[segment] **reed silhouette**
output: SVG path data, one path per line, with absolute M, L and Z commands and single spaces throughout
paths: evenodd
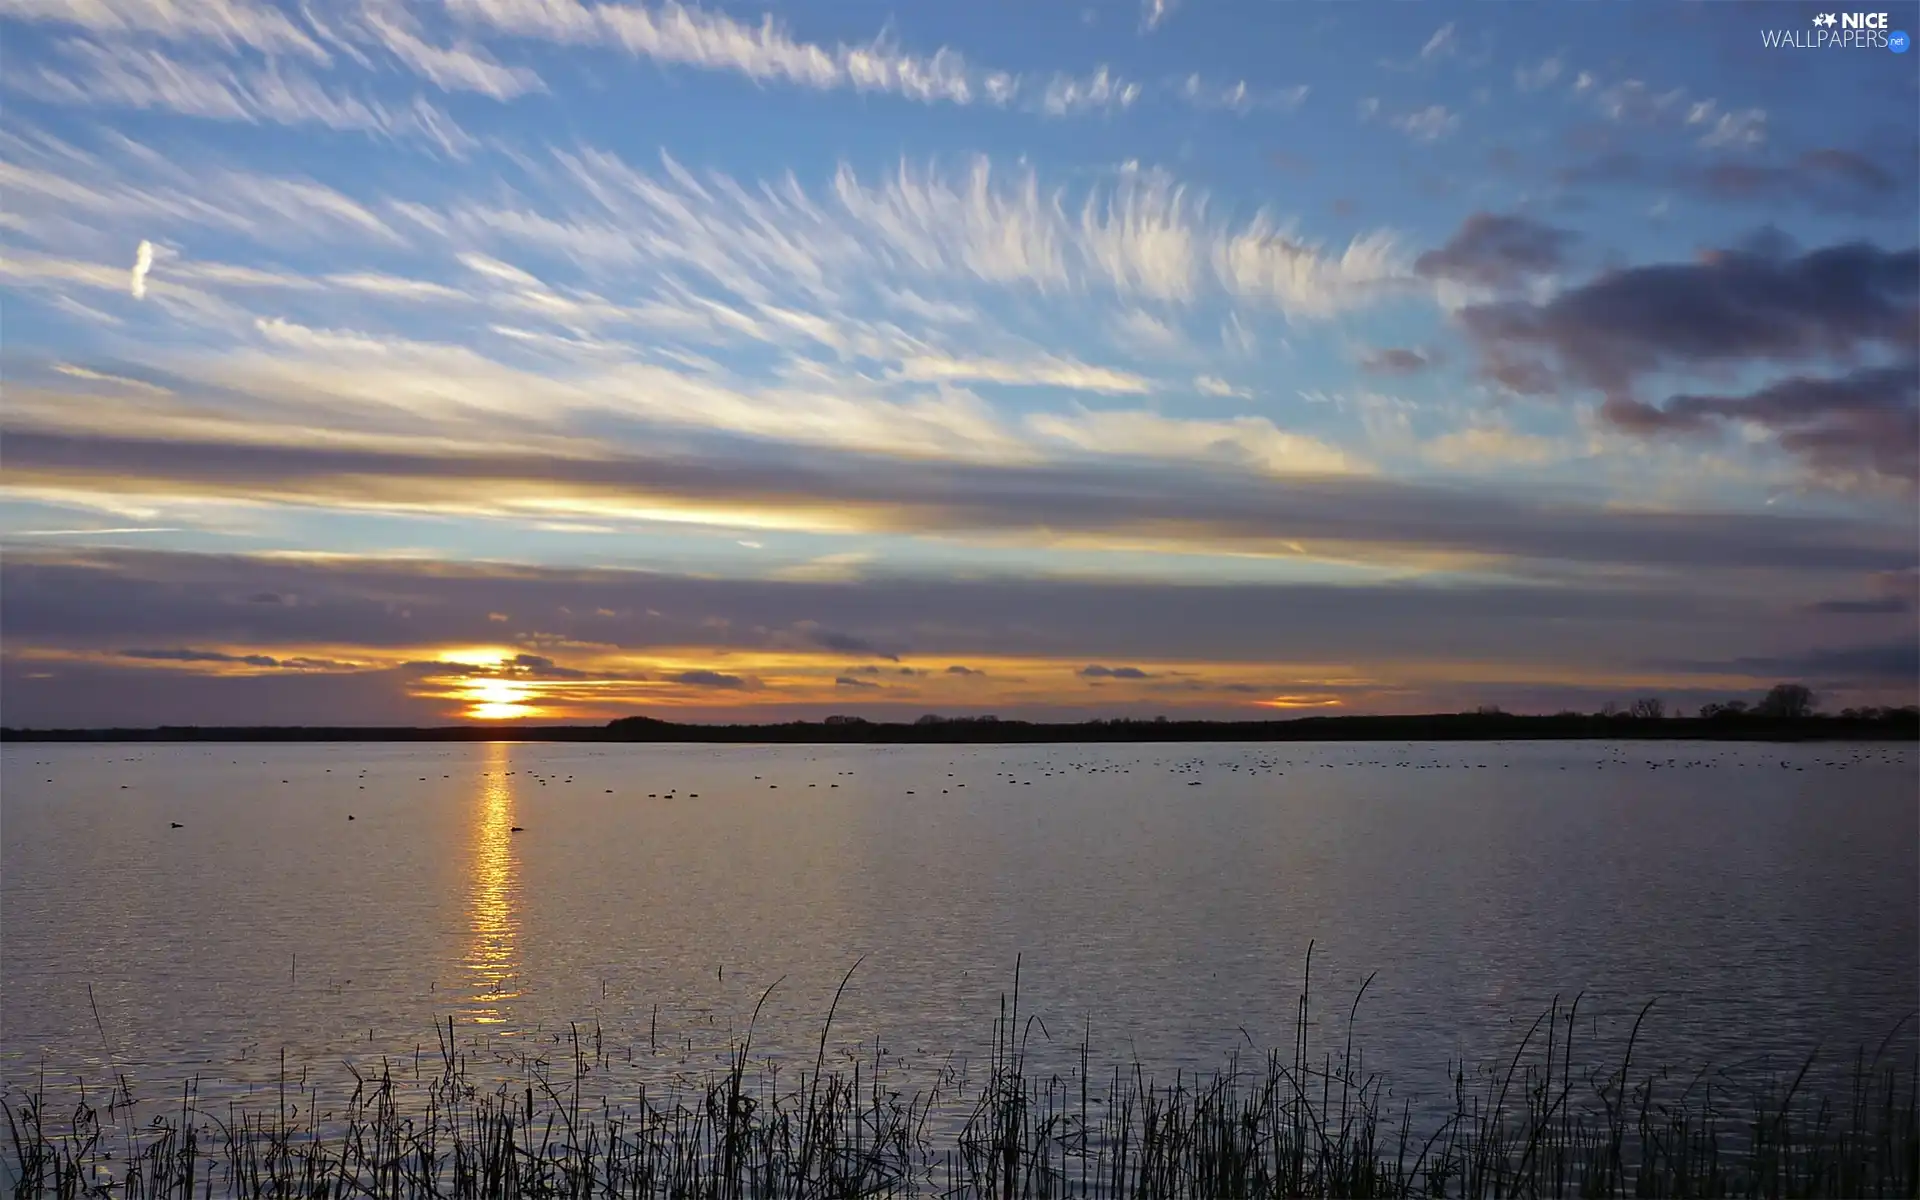
M 750 1072 L 753 1026 L 777 983 L 763 994 L 726 1070 L 693 1086 L 590 1098 L 586 1081 L 609 1064 L 600 1031 L 569 1027 L 566 1064 L 528 1062 L 522 1082 L 482 1083 L 457 1043 L 453 1019 L 438 1031 L 438 1062 L 352 1074 L 351 1094 L 322 1110 L 318 1089 L 282 1064 L 272 1110 L 233 1103 L 216 1113 L 187 1084 L 171 1112 L 135 1125 L 130 1085 L 121 1077 L 105 1106 L 56 1104 L 40 1085 L 7 1097 L 6 1183 L 15 1196 L 195 1197 L 632 1197 L 687 1198 L 933 1196 L 987 1200 L 1066 1197 L 1532 1197 L 1593 1196 L 1914 1197 L 1920 1189 L 1920 1150 L 1911 1021 L 1902 1020 L 1872 1055 L 1857 1053 L 1844 1094 L 1813 1093 L 1807 1059 L 1792 1076 L 1757 1082 L 1737 1101 L 1712 1071 L 1683 1075 L 1637 1062 L 1633 1049 L 1654 1005 L 1642 1009 L 1617 1060 L 1589 1061 L 1579 1049 L 1579 1001 L 1552 1004 L 1502 1062 L 1449 1078 L 1450 1112 L 1416 1130 L 1412 1107 L 1359 1065 L 1351 1029 L 1367 985 L 1355 996 L 1342 1044 L 1325 1049 L 1310 1042 L 1311 948 L 1291 1045 L 1247 1067 L 1235 1057 L 1215 1074 L 1156 1081 L 1139 1062 L 1111 1067 L 1097 1087 L 1083 1036 L 1077 1070 L 1043 1074 L 1029 1069 L 1029 1041 L 1040 1018 L 1020 1012 L 1018 962 L 1011 996 L 1002 995 L 986 1077 L 975 1085 L 950 1069 L 933 1088 L 906 1098 L 883 1082 L 878 1048 L 868 1070 L 827 1068 L 827 1041 L 841 992 L 830 1006 L 812 1067 L 784 1085 L 773 1065 Z M 928 1129 L 937 1105 L 972 1098 L 956 1136 Z

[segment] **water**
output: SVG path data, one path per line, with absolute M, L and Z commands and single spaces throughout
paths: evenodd
M 1875 1045 L 1920 994 L 1920 822 L 1912 747 L 1624 743 L 864 747 L 485 745 L 6 746 L 0 760 L 0 1083 L 130 1077 L 137 1095 L 162 1096 L 197 1076 L 202 1097 L 271 1087 L 282 1061 L 345 1080 L 344 1062 L 409 1061 L 452 1016 L 462 1045 L 551 1056 L 579 1022 L 632 1072 L 672 1075 L 712 1065 L 777 979 L 754 1034 L 755 1056 L 811 1065 L 835 986 L 862 955 L 833 1022 L 829 1062 L 878 1046 L 908 1073 L 961 1054 L 982 1057 L 1015 965 L 1037 1062 L 1066 1065 L 1089 1028 L 1094 1064 L 1140 1061 L 1156 1074 L 1223 1067 L 1230 1053 L 1290 1047 L 1307 946 L 1313 940 L 1314 1047 L 1337 1049 L 1356 990 L 1375 971 L 1356 1022 L 1367 1069 L 1437 1096 L 1449 1061 L 1483 1062 L 1506 1050 L 1549 1002 L 1579 992 L 1602 1040 L 1655 997 L 1636 1060 L 1687 1066 Z

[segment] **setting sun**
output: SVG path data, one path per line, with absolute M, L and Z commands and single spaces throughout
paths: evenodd
M 538 698 L 527 685 L 512 681 L 497 679 L 479 679 L 462 685 L 462 698 L 470 703 L 464 715 L 478 720 L 505 720 L 543 715 L 543 710 L 527 702 Z

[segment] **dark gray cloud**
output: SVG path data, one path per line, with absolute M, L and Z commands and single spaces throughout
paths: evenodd
M 1920 610 L 1920 567 L 1907 570 L 1876 573 L 1870 580 L 1872 596 L 1831 599 L 1818 602 L 1809 607 L 1816 612 L 1867 615 L 1898 614 Z
M 1634 650 L 1637 639 L 1689 641 L 1701 630 L 1741 631 L 1762 646 L 1791 644 L 1821 628 L 1805 607 L 1860 579 L 1776 579 L 1763 589 L 1745 572 L 1717 584 L 1699 572 L 1623 582 L 1472 584 L 1183 584 L 1009 577 L 954 580 L 882 575 L 858 581 L 699 578 L 645 571 L 542 568 L 395 560 L 305 560 L 125 551 L 14 551 L 0 558 L 0 622 L 11 644 L 111 651 L 127 646 L 200 647 L 286 656 L 316 645 L 354 646 L 398 656 L 429 646 L 494 645 L 518 632 L 636 651 L 700 645 L 743 650 L 788 649 L 781 631 L 825 617 L 919 646 L 938 663 L 979 655 L 1038 655 L 1095 664 L 1151 658 L 1254 662 L 1448 655 L 1576 661 Z M 1899 581 L 1915 560 L 1911 532 L 1865 564 L 1873 580 Z M 254 606 L 238 598 L 265 587 L 302 594 L 299 606 Z M 1787 525 L 1779 536 L 1845 539 L 1850 525 Z M 488 618 L 501 610 L 518 614 L 511 629 Z
M 1415 374 L 1439 363 L 1438 353 L 1402 347 L 1384 347 L 1366 350 L 1357 361 L 1361 369 L 1380 374 L 1403 375 Z
M 387 669 L 409 674 L 466 677 L 499 677 L 546 681 L 616 678 L 630 680 L 645 679 L 644 675 L 630 673 L 588 672 L 559 665 L 549 658 L 523 652 L 501 664 L 448 662 L 433 660 L 409 661 Z M 187 664 L 226 663 L 300 671 L 352 672 L 369 670 L 368 664 L 306 656 L 276 657 L 264 654 L 240 654 L 192 649 L 133 649 L 117 651 L 120 657 Z
M 1502 668 L 1570 682 L 1649 659 L 1724 674 L 1737 659 L 1769 675 L 1791 676 L 1779 659 L 1911 630 L 1910 611 L 1855 611 L 1820 602 L 1911 593 L 1913 550 L 1902 567 L 1846 580 L 1738 573 L 1717 584 L 1709 574 L 1510 584 L 1210 584 L 1006 577 L 957 580 L 881 575 L 854 581 L 705 578 L 636 570 L 554 569 L 428 561 L 260 558 L 129 551 L 41 551 L 0 557 L 0 621 L 14 657 L 40 649 L 114 656 L 129 645 L 279 661 L 281 670 L 233 677 L 378 676 L 383 687 L 414 691 L 423 677 L 574 679 L 582 672 L 546 646 L 579 641 L 637 657 L 707 646 L 715 657 L 792 652 L 791 630 L 808 619 L 873 631 L 875 639 L 922 647 L 930 666 L 862 664 L 841 669 L 837 677 L 878 682 L 910 669 L 970 681 L 973 656 L 1044 657 L 1107 687 L 1112 705 L 1151 682 L 1193 678 L 1152 663 L 1239 663 L 1216 692 L 1223 703 L 1265 692 L 1323 692 L 1325 685 L 1263 683 L 1272 663 L 1324 664 L 1301 677 L 1392 676 L 1414 665 L 1474 662 L 1476 678 L 1495 678 Z M 173 720 L 265 720 L 214 696 L 192 663 L 174 657 L 178 670 L 128 662 L 123 671 L 145 679 L 128 693 L 153 700 L 140 725 Z M 13 724 L 59 724 L 82 710 L 72 662 L 45 659 L 51 678 L 33 679 L 23 658 L 17 687 L 0 693 L 5 719 Z M 522 648 L 501 664 L 424 661 L 387 669 L 349 667 L 308 647 L 356 647 L 368 662 L 427 657 L 430 647 L 501 644 Z M 706 669 L 680 672 L 669 680 L 725 696 L 767 693 L 751 674 Z M 86 668 L 102 699 L 87 725 L 125 720 L 120 697 L 94 663 Z M 256 605 L 245 598 L 261 589 L 301 595 L 299 606 Z M 367 710 L 433 720 L 435 711 L 389 706 Z M 286 693 L 248 692 L 308 713 Z M 165 679 L 179 680 L 181 705 L 167 706 Z M 340 708 L 325 721 L 359 720 L 358 708 Z M 350 689 L 323 688 L 307 695 L 356 696 Z M 511 627 L 489 619 L 502 610 L 516 614 Z M 1861 675 L 1861 682 L 1889 686 L 1885 675 Z M 1823 664 L 1842 675 L 1845 659 Z
M 970 676 L 979 675 L 985 675 L 984 671 L 957 664 L 946 666 L 945 673 L 952 675 Z
M 280 664 L 275 658 L 263 655 L 240 655 L 184 648 L 169 649 L 127 649 L 119 652 L 121 657 L 146 660 L 191 663 L 218 663 L 241 664 L 262 667 L 276 667 Z
M 48 728 L 149 727 L 162 724 L 243 725 L 448 725 L 443 704 L 412 695 L 414 679 L 406 672 L 308 673 L 293 671 L 216 675 L 183 671 L 73 663 L 48 664 L 8 657 L 0 659 L 0 720 L 9 725 Z
M 1906 682 L 1920 681 L 1920 639 L 1908 638 L 1902 640 L 1855 646 L 1825 647 L 1792 654 L 1744 656 L 1717 665 L 1746 673 L 1773 674 L 1785 679 L 1822 681 L 1870 679 Z M 1716 664 L 1700 664 L 1710 670 Z
M 523 653 L 515 656 L 499 673 L 514 678 L 549 681 L 561 681 L 609 677 L 604 673 L 591 673 L 557 664 L 550 658 L 538 655 Z M 634 679 L 645 678 L 637 675 L 623 674 L 621 678 Z
M 757 686 L 757 681 L 752 678 L 709 670 L 700 669 L 681 672 L 667 677 L 668 681 L 690 686 L 721 689 L 749 689 Z
M 1775 433 L 1779 444 L 1821 472 L 1869 472 L 1910 480 L 1920 478 L 1920 363 L 1868 369 L 1837 377 L 1792 376 L 1748 394 L 1734 396 L 1682 394 L 1656 406 L 1618 397 L 1608 399 L 1600 411 L 1618 427 L 1641 434 L 1715 432 L 1728 422 L 1741 422 L 1764 427 Z
M 1458 281 L 1501 289 L 1563 268 L 1567 252 L 1578 236 L 1519 214 L 1472 213 L 1445 244 L 1416 258 L 1414 272 L 1425 277 Z
M 1682 174 L 1682 179 L 1713 200 L 1799 204 L 1817 211 L 1848 215 L 1864 215 L 1913 210 L 1916 175 L 1911 165 L 1919 148 L 1910 148 L 1906 153 L 1875 157 L 1853 150 L 1829 147 L 1807 150 L 1787 161 L 1722 160 Z
M 821 629 L 809 629 L 809 640 L 815 645 L 842 653 L 868 655 L 896 663 L 900 661 L 900 655 L 880 649 L 868 639 L 853 635 Z
M 1903 598 L 1894 596 L 1885 596 L 1866 599 L 1836 599 L 1817 602 L 1810 607 L 1813 612 L 1864 615 L 1879 615 L 1904 613 L 1911 610 L 1911 604 Z
M 1890 251 L 1858 241 L 1792 255 L 1741 249 L 1711 252 L 1694 262 L 1650 265 L 1610 271 L 1542 302 L 1511 300 L 1466 308 L 1459 316 L 1469 336 L 1495 363 L 1531 363 L 1542 378 L 1595 388 L 1612 395 L 1629 395 L 1636 380 L 1655 372 L 1691 370 L 1743 362 L 1790 363 L 1852 355 L 1879 345 L 1910 349 L 1920 337 L 1920 250 Z
M 1905 216 L 1913 213 L 1920 185 L 1920 148 L 1908 137 L 1903 151 L 1890 146 L 1869 150 L 1835 147 L 1810 148 L 1791 155 L 1725 156 L 1703 161 L 1688 159 L 1658 160 L 1634 152 L 1614 150 L 1594 156 L 1560 170 L 1555 177 L 1563 184 L 1668 188 L 1718 204 L 1748 204 L 1777 210 L 1784 205 L 1836 216 Z
M 840 687 L 860 689 L 879 689 L 881 685 L 875 682 L 853 678 L 848 676 L 840 676 L 835 679 L 836 686 Z
M 1861 241 L 1800 253 L 1778 230 L 1766 229 L 1734 248 L 1704 254 L 1698 261 L 1618 269 L 1541 302 L 1511 300 L 1463 309 L 1460 321 L 1481 353 L 1483 374 L 1520 393 L 1547 394 L 1567 388 L 1598 390 L 1605 398 L 1600 414 L 1618 428 L 1644 436 L 1703 433 L 1735 421 L 1768 429 L 1780 447 L 1823 475 L 1868 473 L 1911 482 L 1920 472 L 1920 415 L 1916 415 L 1920 372 L 1913 355 L 1920 344 L 1920 250 L 1888 251 Z M 1680 394 L 1658 404 L 1636 394 L 1646 378 L 1704 374 L 1741 366 L 1841 362 L 1892 353 L 1898 361 L 1859 366 L 1839 376 L 1793 375 L 1743 395 Z
M 629 504 L 755 505 L 795 512 L 830 512 L 838 522 L 855 513 L 875 528 L 922 534 L 1078 532 L 1224 542 L 1237 551 L 1265 546 L 1291 554 L 1290 543 L 1339 542 L 1343 552 L 1413 548 L 1564 562 L 1683 568 L 1892 569 L 1911 562 L 1911 536 L 1867 522 L 1757 515 L 1621 512 L 1565 495 L 1546 496 L 1367 476 L 1279 478 L 1213 465 L 1083 462 L 1028 466 L 917 462 L 831 451 L 763 448 L 750 457 L 579 460 L 526 455 L 462 457 L 378 453 L 313 446 L 257 446 L 73 436 L 5 430 L 8 477 L 14 485 L 51 484 L 326 502 L 348 494 L 364 502 L 445 502 L 455 484 L 482 495 L 531 488 Z M 1677 334 L 1626 309 L 1636 297 L 1656 306 L 1685 307 L 1657 299 L 1658 281 L 1623 273 L 1539 305 L 1498 306 L 1469 317 L 1489 350 L 1558 352 L 1584 373 L 1604 373 L 1608 347 L 1618 347 L 1628 366 L 1666 362 Z M 306 592 L 282 591 L 302 597 L 299 605 L 254 605 L 236 624 L 261 626 L 314 602 Z M 1709 320 L 1737 324 L 1752 312 L 1728 294 L 1700 304 L 1734 306 Z M 360 601 L 404 613 L 407 596 L 398 592 Z M 829 611 L 812 618 L 816 631 L 848 628 L 845 619 Z M 1839 331 L 1845 321 L 1812 316 Z M 384 622 L 386 614 L 366 611 L 368 623 Z M 1881 273 L 1899 275 L 1898 260 Z

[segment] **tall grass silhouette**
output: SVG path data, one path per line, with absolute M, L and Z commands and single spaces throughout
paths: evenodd
M 42 1082 L 7 1097 L 6 1184 L 17 1197 L 643 1197 L 733 1200 L 762 1197 L 942 1196 L 1000 1200 L 1064 1197 L 1912 1197 L 1920 1194 L 1913 1023 L 1904 1018 L 1873 1052 L 1854 1055 L 1844 1093 L 1809 1086 L 1813 1058 L 1734 1097 L 1720 1075 L 1646 1067 L 1633 1054 L 1653 1003 L 1642 1009 L 1616 1062 L 1585 1061 L 1577 1046 L 1579 1000 L 1543 1011 L 1505 1059 L 1473 1072 L 1452 1069 L 1447 1113 L 1416 1131 L 1413 1107 L 1359 1067 L 1352 1026 L 1367 984 L 1355 996 L 1342 1043 L 1325 1049 L 1310 1044 L 1311 948 L 1290 1046 L 1244 1065 L 1236 1054 L 1217 1072 L 1156 1081 L 1139 1061 L 1110 1067 L 1096 1087 L 1087 1035 L 1078 1043 L 1078 1069 L 1044 1074 L 1029 1068 L 1029 1039 L 1040 1018 L 1020 1013 L 1019 965 L 996 1018 L 985 1078 L 971 1086 L 955 1071 L 910 1098 L 886 1085 L 880 1049 L 848 1070 L 827 1068 L 827 1037 L 852 968 L 834 995 L 811 1068 L 784 1082 L 776 1066 L 751 1067 L 753 1024 L 729 1052 L 728 1067 L 690 1085 L 589 1098 L 588 1079 L 608 1065 L 599 1031 L 568 1030 L 566 1071 L 530 1070 L 522 1083 L 480 1083 L 449 1022 L 438 1030 L 438 1061 L 406 1068 L 351 1072 L 351 1091 L 335 1103 L 283 1064 L 271 1111 L 233 1101 L 217 1113 L 187 1084 L 170 1111 L 133 1125 L 131 1087 L 121 1076 L 103 1105 L 52 1100 Z M 929 1128 L 936 1107 L 957 1104 L 964 1115 L 956 1134 Z

